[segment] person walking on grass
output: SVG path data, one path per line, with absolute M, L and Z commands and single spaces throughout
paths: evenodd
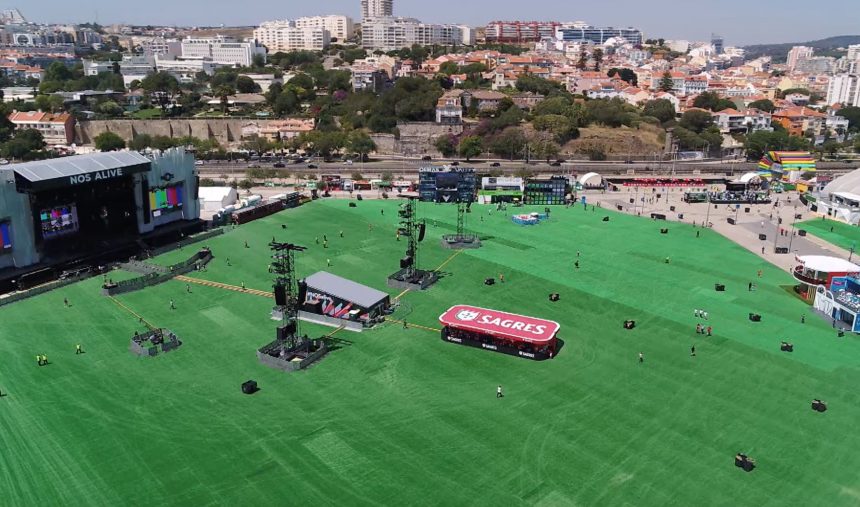
M 638 355 L 638 359 L 640 364 L 644 363 L 644 357 L 643 353 L 640 352 Z
M 504 283 L 505 279 L 504 281 L 504 274 L 502 273 L 499 274 L 499 279 L 501 283 Z
M 76 347 L 75 354 L 78 355 L 83 353 L 82 348 L 83 347 L 79 344 L 76 344 Z
M 65 307 L 69 307 L 70 306 L 69 301 L 67 298 L 64 298 L 63 302 Z
M 331 260 L 329 259 L 327 259 L 327 267 L 331 267 Z
M 710 326 L 708 326 L 706 330 L 707 337 L 708 336 L 712 336 L 712 327 Z
M 169 303 L 169 308 L 170 310 L 174 310 L 176 309 L 174 300 L 171 299 Z
M 691 357 L 695 357 L 696 355 L 696 350 L 694 345 L 692 346 L 691 347 Z
M 504 397 L 501 385 L 498 385 L 496 393 L 496 398 L 502 398 Z
M 698 334 L 702 334 L 702 325 L 699 323 L 697 323 L 696 326 L 696 333 Z
M 403 330 L 408 329 L 408 324 L 406 320 L 404 320 L 403 323 Z

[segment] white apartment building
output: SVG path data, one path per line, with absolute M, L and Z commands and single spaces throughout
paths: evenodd
M 843 74 L 831 77 L 828 86 L 826 102 L 830 105 L 838 103 L 850 106 L 860 107 L 860 75 L 854 74 Z
M 814 55 L 814 49 L 810 47 L 804 46 L 795 46 L 789 51 L 787 59 L 787 66 L 789 71 L 794 71 L 797 65 L 798 61 L 803 59 L 810 58 Z
M 462 44 L 463 38 L 460 27 L 456 25 L 426 24 L 414 19 L 389 17 L 372 19 L 362 24 L 362 47 L 369 50 L 375 50 L 390 51 L 412 46 L 413 44 L 428 45 L 449 45 Z
M 167 39 L 163 37 L 154 37 L 150 38 L 133 38 L 133 43 L 141 47 L 145 56 L 153 56 L 157 55 L 166 56 L 180 56 L 182 50 L 180 41 L 176 39 Z
M 305 29 L 306 28 L 323 28 L 328 31 L 330 39 L 336 39 L 341 42 L 350 39 L 353 35 L 355 31 L 354 23 L 351 17 L 341 15 L 327 15 L 323 16 L 317 16 L 297 18 L 294 22 L 295 28 Z
M 393 0 L 361 0 L 361 6 L 362 20 L 384 17 L 389 17 L 393 16 Z
M 156 56 L 155 61 L 156 69 L 160 72 L 165 72 L 173 76 L 179 81 L 183 83 L 188 83 L 193 82 L 197 73 L 202 72 L 210 76 L 214 74 L 216 68 L 224 66 L 217 64 L 211 60 L 201 58 L 185 59 L 172 59 Z
M 240 42 L 230 37 L 219 36 L 214 38 L 187 38 L 181 41 L 181 53 L 183 59 L 207 59 L 217 64 L 221 64 L 248 67 L 252 65 L 255 56 L 260 55 L 265 59 L 266 50 L 253 39 Z
M 285 52 L 302 50 L 315 51 L 321 51 L 329 46 L 331 39 L 330 32 L 324 27 L 297 28 L 291 20 L 263 22 L 253 33 L 256 40 L 271 52 Z

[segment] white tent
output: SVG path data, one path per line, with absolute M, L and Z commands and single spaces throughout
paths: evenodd
M 236 189 L 229 187 L 206 187 L 200 186 L 198 192 L 202 210 L 207 211 L 214 212 L 236 203 L 238 199 L 238 195 Z
M 761 176 L 755 172 L 748 172 L 741 176 L 738 181 L 742 183 L 752 184 L 756 184 L 761 182 Z
M 584 187 L 594 187 L 601 186 L 603 182 L 603 177 L 599 174 L 594 172 L 590 172 L 583 175 L 579 178 L 579 183 Z

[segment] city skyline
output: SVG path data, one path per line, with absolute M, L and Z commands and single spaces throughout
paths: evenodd
M 695 23 L 686 22 L 689 15 L 670 2 L 644 3 L 631 0 L 618 0 L 609 10 L 602 4 L 581 5 L 572 11 L 569 4 L 560 0 L 532 0 L 527 7 L 522 4 L 501 5 L 489 2 L 466 4 L 456 0 L 440 0 L 430 3 L 417 0 L 394 0 L 394 15 L 418 18 L 426 22 L 461 23 L 478 27 L 495 20 L 526 20 L 585 21 L 597 26 L 634 27 L 642 29 L 648 37 L 659 37 L 671 39 L 708 40 L 713 31 L 725 37 L 727 45 L 800 42 L 840 35 L 857 35 L 858 29 L 852 16 L 834 16 L 833 12 L 848 12 L 855 7 L 850 0 L 833 0 L 827 10 L 810 10 L 798 0 L 788 0 L 780 3 L 777 10 L 767 2 L 744 2 L 740 0 L 727 0 L 720 3 L 696 5 L 694 15 L 702 21 Z M 80 5 L 56 0 L 45 0 L 39 3 L 18 6 L 29 20 L 39 23 L 63 23 L 97 21 L 102 24 L 145 24 L 187 26 L 254 26 L 267 19 L 329 14 L 344 14 L 360 21 L 360 0 L 332 0 L 288 6 L 273 0 L 264 0 L 258 4 L 263 8 L 247 12 L 228 4 L 217 7 L 208 2 L 194 0 L 178 3 L 166 0 L 151 0 L 146 10 L 131 11 L 119 4 L 98 0 L 90 1 L 84 10 Z M 770 25 L 780 30 L 769 30 Z

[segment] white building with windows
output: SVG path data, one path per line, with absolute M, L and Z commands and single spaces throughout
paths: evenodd
M 393 15 L 393 0 L 361 0 L 361 6 L 362 20 L 365 20 L 382 17 L 389 17 Z
M 211 38 L 187 38 L 181 41 L 181 54 L 183 59 L 207 59 L 217 64 L 231 65 L 242 67 L 249 67 L 253 65 L 254 58 L 259 55 L 265 60 L 267 50 L 252 39 L 239 41 L 234 38 L 222 36 Z
M 402 18 L 386 17 L 367 20 L 362 23 L 362 47 L 369 50 L 392 51 L 411 46 L 415 44 L 424 45 L 458 45 L 468 38 L 463 36 L 461 26 L 446 24 L 428 24 L 412 18 Z
M 259 27 L 254 30 L 254 38 L 271 52 L 284 52 L 304 50 L 311 51 L 321 51 L 329 46 L 331 39 L 330 33 L 325 27 L 312 27 L 298 28 L 292 21 L 286 20 L 263 22 Z
M 303 29 L 312 28 L 322 28 L 329 32 L 329 39 L 335 39 L 340 42 L 351 39 L 355 31 L 354 23 L 351 17 L 340 15 L 326 15 L 324 16 L 314 16 L 297 18 L 294 22 L 295 28 Z
M 860 107 L 860 75 L 854 74 L 843 74 L 832 76 L 828 84 L 827 96 L 826 100 L 828 105 L 837 104 L 844 104 L 848 106 Z

